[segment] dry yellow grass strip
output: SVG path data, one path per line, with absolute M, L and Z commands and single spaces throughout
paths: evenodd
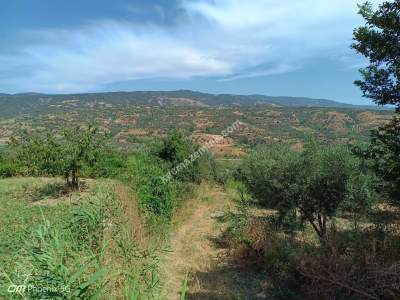
M 166 299 L 179 299 L 179 292 L 181 288 L 183 279 L 187 271 L 191 275 L 191 279 L 189 283 L 191 293 L 202 290 L 203 289 L 202 282 L 193 277 L 193 274 L 209 272 L 213 270 L 218 262 L 218 258 L 223 250 L 217 248 L 214 242 L 221 233 L 223 225 L 216 220 L 213 216 L 216 212 L 222 212 L 229 203 L 229 201 L 222 189 L 217 187 L 212 187 L 204 184 L 200 187 L 199 196 L 188 201 L 182 209 L 179 215 L 186 215 L 186 219 L 176 231 L 172 233 L 171 243 L 170 241 L 171 252 L 164 258 L 162 272 L 165 279 L 165 290 L 164 294 Z

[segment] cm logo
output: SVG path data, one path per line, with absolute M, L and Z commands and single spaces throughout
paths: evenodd
M 17 293 L 21 294 L 25 293 L 26 287 L 26 285 L 17 285 L 13 284 L 9 286 L 7 291 L 10 293 Z

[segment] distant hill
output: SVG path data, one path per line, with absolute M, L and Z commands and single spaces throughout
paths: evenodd
M 250 106 L 259 105 L 279 107 L 305 107 L 340 108 L 376 109 L 376 106 L 360 106 L 347 104 L 325 99 L 316 99 L 301 97 L 281 97 L 258 95 L 210 94 L 187 90 L 180 90 L 176 91 L 147 91 L 125 92 L 86 93 L 78 94 L 48 94 L 34 93 L 4 94 L 0 93 L 0 116 L 10 116 L 27 113 L 44 111 L 50 107 L 62 106 L 66 103 L 74 103 L 74 107 L 101 104 L 124 105 L 134 105 L 157 106 L 171 105 L 176 106 Z

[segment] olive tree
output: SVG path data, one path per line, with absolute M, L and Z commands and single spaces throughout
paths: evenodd
M 255 151 L 242 163 L 236 174 L 237 178 L 243 180 L 261 205 L 278 210 L 281 221 L 288 220 L 299 215 L 301 220 L 309 223 L 314 229 L 321 241 L 325 241 L 327 234 L 327 226 L 330 219 L 334 218 L 349 198 L 350 193 L 358 193 L 360 189 L 356 186 L 358 181 L 352 179 L 354 167 L 351 163 L 351 153 L 346 147 L 332 146 L 322 147 L 314 141 L 308 141 L 303 152 L 296 152 L 286 145 L 263 146 Z

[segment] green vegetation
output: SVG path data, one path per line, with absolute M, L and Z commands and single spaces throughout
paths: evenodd
M 199 146 L 185 137 L 182 132 L 174 131 L 164 139 L 162 141 L 154 151 L 156 156 L 166 163 L 168 168 L 171 170 L 181 164 L 188 162 L 187 166 L 183 168 L 173 175 L 174 178 L 183 182 L 187 182 L 200 183 L 201 180 L 205 178 L 212 179 L 214 175 L 213 172 L 214 167 L 212 158 L 210 157 L 208 153 L 204 153 L 192 162 L 189 161 L 191 155 L 200 149 Z
M 206 134 L 219 134 L 229 126 L 238 120 L 247 125 L 232 133 L 231 137 L 234 143 L 244 149 L 257 144 L 269 144 L 280 141 L 294 145 L 303 142 L 306 134 L 312 134 L 323 143 L 339 143 L 343 144 L 361 139 L 367 142 L 370 129 L 375 129 L 390 119 L 393 114 L 393 110 L 375 110 L 371 108 L 354 108 L 294 107 L 261 105 L 257 106 L 224 106 L 220 107 L 173 105 L 160 106 L 155 104 L 150 106 L 134 102 L 116 104 L 111 101 L 102 103 L 96 102 L 87 104 L 83 100 L 79 102 L 58 102 L 53 105 L 48 103 L 39 111 L 31 111 L 27 114 L 4 117 L 0 120 L 0 145 L 5 143 L 12 137 L 18 135 L 21 128 L 25 128 L 31 131 L 47 129 L 60 132 L 73 124 L 85 126 L 89 118 L 102 132 L 110 135 L 110 143 L 115 147 L 130 151 L 140 149 L 153 141 L 158 140 L 173 130 L 181 130 L 192 135 L 193 139 L 197 142 L 197 138 Z M 228 158 L 235 158 L 240 155 L 216 152 L 216 154 Z M 7 105 L 0 104 L 2 108 Z
M 244 106 L 262 103 L 269 106 L 277 106 L 296 107 L 301 106 L 306 107 L 310 106 L 319 107 L 354 107 L 351 105 L 324 99 L 316 99 L 297 97 L 274 97 L 259 95 L 232 95 L 226 94 L 216 95 L 184 90 L 178 91 L 155 91 L 123 92 L 94 93 L 55 95 L 49 95 L 36 93 L 18 94 L 13 95 L 5 94 L 0 94 L 0 103 L 5 109 L 0 112 L 0 117 L 13 116 L 23 113 L 39 112 L 50 109 L 51 111 L 64 110 L 67 108 L 80 108 L 83 106 L 95 105 L 100 107 L 106 104 L 118 106 L 122 106 L 126 104 L 146 106 L 170 105 L 175 106 L 218 106 L 223 105 L 228 106 L 240 104 Z
M 237 177 L 244 181 L 257 198 L 260 204 L 279 211 L 279 223 L 289 223 L 297 221 L 296 215 L 300 215 L 300 223 L 305 220 L 311 224 L 321 240 L 326 239 L 328 221 L 337 214 L 340 208 L 349 207 L 353 205 L 361 207 L 366 210 L 375 201 L 368 196 L 373 195 L 373 180 L 363 173 L 362 162 L 351 156 L 351 152 L 343 146 L 330 146 L 322 147 L 312 140 L 307 143 L 301 153 L 294 151 L 287 146 L 278 144 L 271 147 L 262 147 L 245 159 L 239 169 Z
M 96 163 L 103 144 L 102 139 L 97 133 L 97 129 L 90 126 L 86 129 L 78 126 L 71 129 L 66 129 L 61 132 L 61 138 L 58 138 L 55 132 L 47 131 L 45 134 L 38 132 L 32 135 L 26 131 L 21 134 L 18 139 L 14 138 L 11 141 L 11 148 L 16 152 L 16 159 L 23 169 L 25 174 L 40 176 L 64 176 L 67 185 L 76 190 L 79 186 L 79 179 L 80 173 L 83 168 L 92 166 Z
M 272 284 L 266 292 L 277 299 L 397 299 L 400 295 L 400 290 L 396 283 L 398 279 L 398 273 L 390 273 L 390 269 L 395 269 L 400 260 L 399 252 L 400 240 L 396 208 L 390 206 L 385 197 L 385 189 L 378 195 L 377 187 L 383 188 L 381 182 L 369 168 L 369 163 L 352 154 L 351 149 L 341 146 L 322 146 L 311 140 L 300 153 L 280 144 L 260 147 L 249 155 L 236 170 L 235 177 L 239 182 L 227 181 L 226 190 L 237 190 L 232 196 L 236 203 L 236 209 L 225 216 L 228 226 L 223 237 L 229 248 L 230 256 L 236 264 L 255 266 L 264 270 L 272 280 Z M 252 209 L 260 206 L 268 209 L 268 213 L 262 216 L 251 214 Z M 380 288 L 383 281 L 387 287 L 384 291 Z
M 13 198 L 9 196 L 35 185 L 37 189 L 43 185 L 43 179 L 9 179 L 0 183 L 2 187 L 8 185 L 7 189 L 1 191 L 1 199 L 0 206 L 2 210 L 6 209 L 12 218 L 2 219 L 0 253 L 1 260 L 0 297 L 10 299 L 75 299 L 128 297 L 125 299 L 155 299 L 158 285 L 156 248 L 145 248 L 132 238 L 132 222 L 139 224 L 139 220 L 128 220 L 124 212 L 124 204 L 115 191 L 116 184 L 106 181 L 99 182 L 85 199 L 80 199 L 77 194 L 75 205 L 67 204 L 60 200 L 56 206 L 44 206 L 34 205 L 27 199 Z M 16 286 L 25 286 L 25 290 L 17 291 Z M 112 285 L 118 282 L 118 286 Z
M 158 268 L 159 250 L 165 239 L 161 237 L 168 232 L 172 218 L 187 197 L 191 195 L 196 184 L 202 180 L 200 168 L 184 173 L 168 182 L 161 180 L 168 170 L 196 148 L 193 143 L 180 134 L 173 133 L 163 141 L 139 152 L 123 155 L 119 152 L 103 148 L 104 139 L 97 137 L 97 130 L 91 127 L 82 131 L 78 128 L 66 129 L 61 137 L 49 132 L 44 136 L 39 134 L 29 137 L 27 133 L 12 143 L 18 159 L 17 170 L 20 174 L 48 175 L 55 176 L 64 174 L 69 169 L 68 183 L 77 183 L 78 176 L 107 177 L 116 177 L 130 187 L 121 199 L 118 193 L 118 184 L 110 181 L 98 181 L 94 189 L 88 183 L 88 179 L 81 179 L 80 189 L 89 194 L 80 199 L 80 192 L 68 189 L 57 179 L 10 179 L 2 182 L 0 209 L 10 216 L 2 220 L 0 235 L 1 279 L 1 296 L 7 297 L 37 299 L 81 299 L 96 298 L 157 299 L 160 287 Z M 184 282 L 182 298 L 187 290 L 187 277 Z M 164 157 L 159 153 L 172 153 L 173 157 Z M 11 155 L 1 159 L 13 162 Z M 136 215 L 131 221 L 132 215 L 126 215 L 127 210 Z M 27 288 L 18 291 L 18 286 Z M 138 224 L 142 232 L 138 235 Z M 16 291 L 9 292 L 10 286 Z M 115 264 L 121 265 L 115 270 Z
M 399 117 L 395 116 L 392 121 L 372 132 L 369 143 L 353 146 L 320 145 L 314 139 L 305 144 L 302 150 L 294 150 L 283 144 L 259 147 L 246 158 L 234 173 L 237 180 L 233 187 L 239 190 L 235 208 L 227 217 L 228 226 L 224 238 L 230 248 L 229 253 L 234 262 L 262 268 L 270 279 L 267 293 L 274 299 L 398 299 L 400 294 L 398 266 L 400 262 L 400 229 L 398 220 L 400 144 Z M 392 104 L 399 110 L 399 54 L 400 8 L 398 1 L 384 1 L 375 12 L 369 3 L 360 6 L 360 13 L 366 20 L 366 25 L 355 30 L 353 47 L 370 59 L 371 65 L 362 71 L 363 80 L 356 82 L 365 95 L 381 105 Z M 270 209 L 262 216 L 250 213 L 257 206 Z M 232 189 L 232 183 L 228 182 L 226 189 Z M 248 190 L 243 192 L 243 182 Z
M 382 179 L 382 189 L 387 192 L 390 199 L 392 199 L 396 205 L 400 206 L 400 163 L 399 159 L 400 153 L 400 118 L 398 115 L 388 124 L 372 132 L 371 142 L 365 147 L 357 147 L 353 150 L 357 155 L 367 160 L 371 166 L 372 169 L 378 177 Z
M 355 30 L 353 48 L 370 60 L 370 66 L 362 70 L 363 79 L 356 82 L 365 95 L 380 105 L 396 105 L 397 112 L 388 111 L 360 110 L 327 101 L 259 96 L 209 95 L 188 91 L 86 94 L 74 95 L 0 95 L 0 102 L 11 105 L 0 114 L 10 119 L 1 120 L 0 137 L 3 144 L 0 151 L 0 299 L 164 299 L 166 289 L 178 299 L 254 299 L 258 297 L 291 300 L 335 299 L 340 300 L 382 299 L 395 300 L 400 298 L 400 163 L 399 66 L 400 4 L 396 1 L 384 1 L 376 10 L 368 3 L 360 6 L 360 12 L 367 24 Z M 245 124 L 212 150 L 214 157 L 200 147 L 237 120 Z M 174 278 L 166 278 L 162 267 L 166 260 L 171 264 L 166 274 Z M 26 115 L 18 113 L 23 105 L 33 110 Z M 85 126 L 88 115 L 97 126 Z M 27 129 L 13 138 L 20 126 Z M 177 250 L 171 261 L 168 250 Z M 302 107 L 311 102 L 315 107 Z M 193 256 L 197 261 L 187 264 Z
M 213 162 L 210 157 L 206 156 L 200 158 L 181 170 L 170 180 L 166 181 L 164 178 L 173 168 L 182 162 L 198 149 L 198 146 L 186 138 L 179 132 L 174 131 L 158 143 L 153 144 L 148 148 L 131 155 L 126 169 L 120 177 L 121 179 L 132 186 L 137 192 L 139 203 L 153 225 L 161 224 L 163 228 L 171 219 L 174 213 L 182 205 L 183 201 L 193 193 L 194 185 L 199 183 L 203 180 L 212 180 L 214 175 Z
M 399 18 L 400 12 L 400 3 L 397 1 L 384 1 L 375 12 L 370 2 L 360 5 L 359 14 L 365 19 L 366 24 L 358 28 L 354 31 L 354 38 L 355 42 L 352 46 L 356 51 L 369 59 L 370 65 L 360 71 L 363 79 L 355 82 L 361 89 L 365 97 L 369 98 L 379 105 L 385 105 L 389 104 L 396 105 L 398 110 L 400 109 L 400 100 L 399 96 L 400 84 L 400 63 L 398 55 L 399 47 L 399 34 L 400 22 Z
M 17 168 L 13 161 L 9 158 L 9 156 L 4 154 L 0 152 L 0 178 L 3 178 L 15 176 L 17 172 Z
M 400 152 L 400 76 L 400 61 L 398 55 L 400 48 L 398 41 L 400 29 L 400 3 L 397 1 L 386 1 L 380 5 L 375 12 L 370 2 L 360 6 L 360 13 L 366 21 L 366 25 L 355 30 L 353 48 L 370 60 L 370 64 L 367 68 L 360 70 L 364 80 L 357 81 L 356 83 L 361 89 L 365 97 L 371 98 L 374 102 L 380 105 L 385 105 L 390 104 L 395 105 L 397 114 L 394 116 L 391 122 L 372 132 L 372 137 L 370 145 L 365 149 L 357 149 L 356 152 L 361 156 L 370 160 L 377 175 L 383 178 L 386 189 L 392 198 L 399 204 L 400 198 L 400 164 L 399 160 Z

